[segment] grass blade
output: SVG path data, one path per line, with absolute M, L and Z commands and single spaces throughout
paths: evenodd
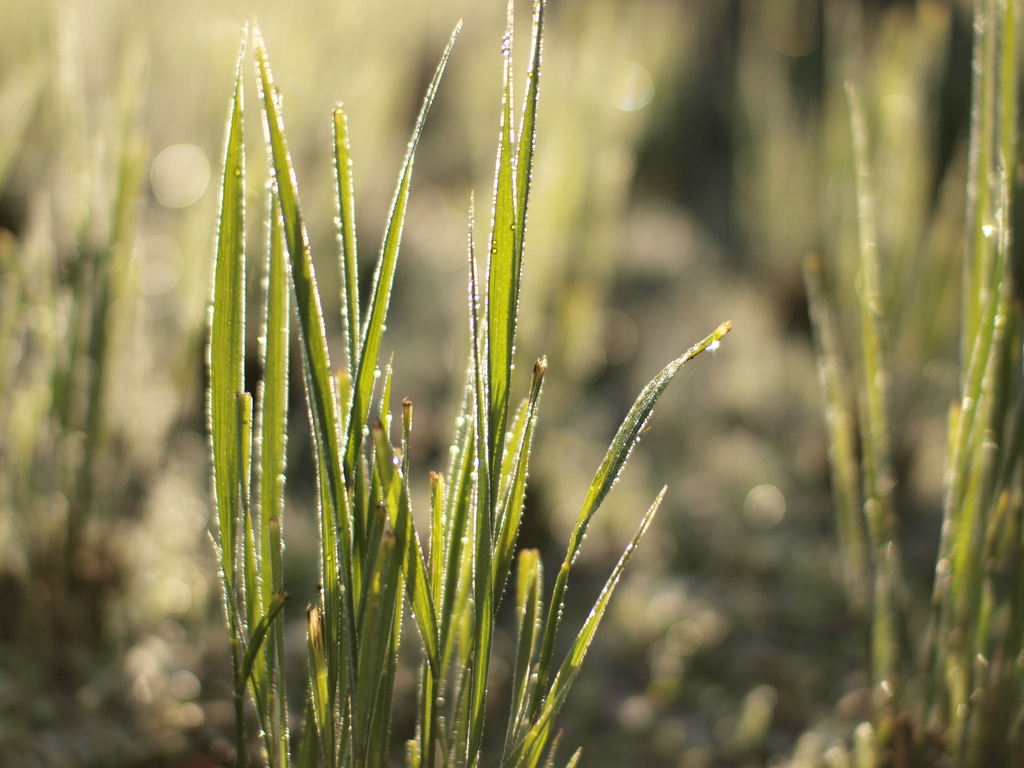
M 322 553 L 323 615 L 324 640 L 332 649 L 341 647 L 346 678 L 351 685 L 355 682 L 354 642 L 342 642 L 342 637 L 356 638 L 352 589 L 341 590 L 341 583 L 353 584 L 351 517 L 342 465 L 342 451 L 338 402 L 328 352 L 323 317 L 308 238 L 299 203 L 295 175 L 285 137 L 279 97 L 276 92 L 264 42 L 257 29 L 253 34 L 257 60 L 257 76 L 274 181 L 280 201 L 298 316 L 308 404 L 316 450 L 321 502 L 320 536 Z M 334 711 L 334 699 L 340 674 L 335 653 L 327 655 L 327 710 Z M 336 758 L 333 752 L 323 755 L 328 765 L 335 765 Z
M 236 399 L 243 390 L 245 309 L 245 168 L 242 109 L 243 97 L 242 65 L 246 48 L 247 29 L 239 55 L 228 123 L 216 250 L 213 293 L 210 314 L 210 340 L 207 350 L 209 377 L 207 412 L 213 470 L 214 501 L 216 506 L 218 526 L 215 541 L 218 552 L 231 645 L 233 674 L 239 680 L 244 651 L 242 622 L 236 592 L 237 515 L 242 504 L 242 490 L 239 413 Z M 240 760 L 247 760 L 243 698 L 236 694 L 236 747 Z
M 290 326 L 288 269 L 279 199 L 271 194 L 270 227 L 267 272 L 267 303 L 261 348 L 264 376 L 258 391 L 258 431 L 256 442 L 259 450 L 260 548 L 260 579 L 263 605 L 269 605 L 274 594 L 283 589 L 282 542 L 281 534 L 284 503 L 287 433 L 289 349 Z M 284 667 L 284 616 L 273 624 L 266 648 L 267 704 L 263 729 L 271 764 L 285 768 L 289 761 L 289 742 Z
M 503 67 L 502 113 L 494 185 L 492 223 L 489 241 L 487 265 L 486 340 L 484 348 L 487 359 L 484 377 L 485 386 L 491 475 L 485 477 L 490 484 L 489 498 L 496 504 L 498 494 L 498 472 L 502 465 L 502 455 L 509 404 L 509 387 L 513 363 L 518 298 L 521 272 L 521 249 L 517 246 L 521 239 L 518 227 L 521 218 L 517 212 L 515 142 L 512 109 L 512 44 L 513 6 L 510 0 L 508 7 L 508 21 L 502 45 Z
M 512 433 L 510 444 L 516 446 L 515 454 L 508 462 L 508 471 L 502 473 L 504 494 L 497 516 L 493 572 L 491 578 L 494 605 L 497 605 L 504 590 L 512 559 L 525 499 L 527 470 L 538 412 L 538 404 L 543 380 L 547 367 L 546 358 L 535 363 L 529 398 L 522 409 L 523 414 Z
M 230 614 L 232 610 L 235 566 L 236 514 L 240 504 L 241 479 L 239 474 L 237 394 L 243 390 L 245 309 L 245 218 L 245 168 L 242 109 L 243 93 L 242 68 L 245 52 L 244 40 L 236 72 L 236 81 L 228 126 L 215 261 L 215 271 L 210 320 L 210 341 L 207 352 L 210 375 L 208 410 L 209 430 L 213 460 L 213 481 L 219 533 L 218 547 Z
M 454 30 L 427 91 L 410 140 L 399 178 L 380 255 L 375 273 L 368 314 L 362 330 L 358 360 L 353 379 L 353 397 L 348 425 L 347 446 L 344 465 L 350 476 L 355 464 L 365 425 L 367 421 L 377 365 L 395 271 L 408 199 L 415 153 L 428 111 L 433 101 L 456 37 L 461 28 L 461 22 Z
M 539 660 L 538 679 L 538 691 L 546 686 L 569 572 L 576 557 L 590 521 L 614 484 L 656 403 L 675 375 L 685 363 L 725 336 L 731 328 L 731 322 L 724 322 L 713 332 L 663 369 L 640 393 L 618 430 L 591 484 L 569 541 L 565 559 L 557 576 L 545 624 L 544 640 Z
M 359 322 L 360 318 L 358 276 L 357 245 L 355 223 L 355 208 L 351 157 L 347 117 L 343 107 L 339 105 L 334 112 L 335 170 L 337 186 L 337 203 L 339 215 L 339 240 L 341 255 L 341 305 L 345 329 L 347 354 L 347 367 L 350 372 L 355 371 L 360 355 L 360 335 Z
M 516 594 L 516 609 L 518 621 L 518 637 L 511 684 L 512 702 L 502 761 L 507 759 L 514 745 L 522 741 L 530 724 L 530 674 L 532 661 L 536 653 L 543 607 L 541 591 L 542 580 L 542 568 L 539 552 L 534 549 L 524 549 L 519 553 L 517 569 Z
M 508 759 L 502 763 L 502 768 L 522 767 L 531 768 L 537 765 L 550 735 L 554 719 L 563 705 L 569 690 L 578 673 L 583 660 L 620 578 L 639 541 L 648 529 L 665 495 L 667 488 L 663 488 L 642 519 L 637 529 L 613 570 L 553 680 L 550 689 L 542 699 L 542 704 L 522 744 L 513 749 Z
M 394 452 L 390 445 L 383 425 L 378 422 L 371 430 L 377 450 L 377 460 L 376 464 L 385 503 L 389 513 L 401 555 L 409 598 L 424 647 L 425 659 L 436 675 L 439 670 L 437 617 L 427 575 L 422 548 L 412 517 L 407 487 L 394 462 Z

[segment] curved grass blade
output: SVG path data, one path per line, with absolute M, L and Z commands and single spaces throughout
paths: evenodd
M 281 612 L 290 596 L 285 590 L 280 590 L 272 597 L 266 613 L 262 615 L 255 624 L 240 670 L 240 674 L 235 679 L 235 691 L 237 696 L 241 696 L 244 692 L 246 684 L 253 672 L 256 661 L 271 625 Z
M 538 678 L 538 691 L 546 687 L 569 572 L 576 557 L 590 521 L 614 484 L 632 449 L 639 440 L 640 434 L 656 403 L 675 375 L 683 365 L 704 350 L 722 339 L 731 329 L 731 322 L 725 321 L 713 332 L 663 369 L 640 393 L 618 430 L 591 484 L 570 539 L 564 561 L 557 576 L 545 624 L 544 641 L 539 659 Z
M 569 690 L 577 675 L 583 660 L 620 578 L 639 541 L 648 529 L 665 495 L 667 488 L 663 488 L 642 519 L 637 529 L 613 570 L 553 680 L 550 689 L 543 698 L 539 711 L 522 743 L 513 748 L 502 764 L 502 768 L 532 768 L 538 764 L 551 733 L 554 719 L 564 703 Z
M 426 94 L 410 140 L 399 178 L 383 243 L 374 278 L 369 310 L 361 335 L 358 363 L 353 380 L 353 396 L 348 425 L 347 444 L 344 467 L 350 477 L 356 460 L 368 416 L 374 383 L 374 376 L 385 326 L 387 312 L 395 271 L 408 199 L 415 153 L 428 111 L 432 103 L 456 38 L 461 28 L 461 21 L 452 33 Z

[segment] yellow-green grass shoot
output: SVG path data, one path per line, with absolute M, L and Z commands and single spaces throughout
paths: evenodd
M 248 764 L 245 699 L 253 701 L 269 765 L 383 766 L 391 756 L 391 718 L 401 633 L 406 616 L 414 620 L 421 657 L 416 733 L 406 746 L 410 766 L 476 766 L 484 755 L 488 679 L 500 604 L 510 583 L 516 610 L 517 637 L 512 668 L 510 713 L 503 744 L 488 761 L 529 768 L 554 759 L 554 723 L 624 569 L 665 493 L 656 497 L 561 661 L 555 655 L 569 575 L 590 522 L 612 487 L 660 396 L 681 366 L 729 332 L 726 322 L 668 366 L 642 391 L 623 421 L 591 483 L 546 605 L 540 558 L 536 550 L 515 550 L 547 361 L 536 362 L 526 399 L 513 401 L 513 362 L 538 105 L 544 1 L 534 2 L 531 51 L 522 110 L 513 107 L 512 6 L 503 43 L 502 102 L 490 232 L 482 266 L 477 261 L 470 222 L 468 382 L 459 412 L 448 472 L 430 475 L 429 537 L 422 539 L 413 511 L 408 447 L 413 421 L 412 401 L 401 402 L 400 443 L 392 441 L 391 364 L 380 374 L 387 316 L 419 137 L 459 29 L 455 30 L 427 91 L 399 176 L 367 306 L 359 303 L 351 158 L 346 115 L 340 106 L 333 113 L 344 337 L 343 371 L 337 372 L 331 362 L 312 256 L 267 49 L 258 30 L 251 37 L 271 175 L 266 220 L 269 241 L 260 351 L 261 378 L 254 395 L 244 391 L 246 275 L 243 86 L 249 36 L 241 49 L 228 127 L 210 328 L 208 412 L 218 522 L 216 539 L 232 647 L 239 763 Z M 318 483 L 321 593 L 307 613 L 309 688 L 300 744 L 293 754 L 285 692 L 283 613 L 287 581 L 282 564 L 290 316 L 295 315 Z

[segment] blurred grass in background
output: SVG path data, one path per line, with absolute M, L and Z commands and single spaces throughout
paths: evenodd
M 909 600 L 926 606 L 938 542 L 947 411 L 958 385 L 957 300 L 967 163 L 971 20 L 967 2 L 561 0 L 550 7 L 520 346 L 551 359 L 522 543 L 543 548 L 568 533 L 591 471 L 635 391 L 723 312 L 736 323 L 728 348 L 699 364 L 662 406 L 609 503 L 627 510 L 645 508 L 654 487 L 670 484 L 660 521 L 632 565 L 581 675 L 564 725 L 590 765 L 820 765 L 832 742 L 869 716 L 868 638 L 856 604 L 847 607 L 828 485 L 827 440 L 799 267 L 806 252 L 823 253 L 840 328 L 857 328 L 857 207 L 845 80 L 855 77 L 870 130 L 886 297 L 889 302 L 892 454 Z M 470 188 L 489 189 L 499 66 L 491 53 L 504 25 L 504 2 L 240 3 L 6 0 L 0 7 L 0 577 L 0 759 L 9 765 L 184 764 L 185 755 L 225 756 L 232 714 L 211 548 L 206 535 L 208 489 L 200 365 L 216 196 L 208 169 L 218 165 L 239 29 L 257 16 L 271 46 L 288 110 L 292 146 L 315 253 L 333 253 L 333 178 L 317 159 L 331 146 L 325 105 L 343 100 L 350 117 L 363 243 L 375 243 L 413 118 L 436 55 L 457 17 L 466 24 L 421 143 L 388 339 L 402 365 L 393 390 L 418 402 L 412 464 L 435 469 L 450 416 L 439 405 L 461 375 L 465 206 Z M 608 516 L 593 525 L 579 567 L 600 579 L 632 531 L 632 517 Z M 311 550 L 289 547 L 285 567 L 313 593 L 313 481 L 292 480 L 293 532 L 306 521 Z M 324 296 L 337 296 L 330 268 L 320 270 Z M 329 333 L 341 328 L 337 306 L 325 306 Z M 300 457 L 312 450 L 296 436 L 290 449 Z

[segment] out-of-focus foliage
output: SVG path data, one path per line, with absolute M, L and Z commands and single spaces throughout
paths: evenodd
M 583 745 L 590 765 L 710 766 L 780 761 L 833 765 L 868 712 L 867 645 L 856 605 L 844 610 L 844 568 L 837 553 L 820 397 L 799 269 L 806 253 L 820 253 L 852 370 L 858 321 L 855 175 L 845 80 L 855 78 L 870 137 L 883 296 L 888 301 L 891 447 L 908 595 L 922 607 L 930 594 L 939 530 L 948 405 L 957 390 L 957 322 L 971 71 L 970 2 L 560 0 L 550 8 L 536 178 L 528 236 L 534 259 L 524 273 L 520 346 L 551 356 L 522 536 L 542 549 L 571 530 L 578 501 L 633 393 L 726 307 L 736 326 L 728 344 L 669 391 L 608 503 L 636 510 L 662 482 L 670 485 L 655 531 L 635 558 L 580 678 L 565 741 Z M 333 178 L 318 161 L 330 148 L 328 105 L 344 101 L 351 119 L 361 242 L 375 248 L 412 121 L 437 53 L 458 17 L 466 23 L 420 149 L 389 333 L 397 360 L 393 391 L 418 403 L 412 465 L 441 469 L 447 384 L 463 373 L 465 199 L 491 187 L 494 91 L 501 78 L 492 43 L 504 25 L 504 2 L 263 2 L 7 0 L 0 4 L 0 211 L 3 455 L 0 481 L 5 660 L 0 687 L 5 755 L 93 755 L 108 765 L 111 744 L 167 753 L 197 748 L 223 759 L 232 716 L 216 609 L 207 625 L 214 571 L 203 529 L 208 515 L 199 364 L 216 195 L 207 173 L 221 159 L 225 100 L 240 28 L 257 17 L 275 54 L 315 254 L 333 253 Z M 55 698 L 45 636 L 10 618 L 28 609 L 52 625 L 49 597 L 7 601 L 70 566 L 49 567 L 39 551 L 64 552 L 70 478 L 51 483 L 49 474 L 87 461 L 115 466 L 101 493 L 128 499 L 87 519 L 109 554 L 99 652 L 60 651 L 80 669 Z M 117 301 L 102 320 L 113 330 L 101 379 L 80 372 L 69 389 L 81 425 L 93 381 L 108 393 L 99 410 L 107 453 L 87 453 L 79 427 L 66 430 L 53 411 L 52 374 L 71 360 L 65 320 L 81 302 L 79 329 L 97 323 L 90 255 L 109 252 L 115 216 L 135 224 L 127 254 L 110 258 Z M 611 515 L 593 525 L 576 573 L 600 575 L 630 535 L 629 518 Z M 298 545 L 304 520 L 313 542 L 314 516 L 299 513 L 284 565 L 314 589 L 314 549 Z M 118 175 L 134 134 L 143 145 L 133 215 L 117 204 Z M 342 328 L 330 262 L 320 270 L 330 338 Z M 261 156 L 251 153 L 247 202 L 263 204 Z M 299 509 L 313 503 L 310 474 L 290 485 Z M 299 431 L 290 442 L 296 468 L 310 452 Z M 305 626 L 301 596 L 285 610 L 292 626 Z

